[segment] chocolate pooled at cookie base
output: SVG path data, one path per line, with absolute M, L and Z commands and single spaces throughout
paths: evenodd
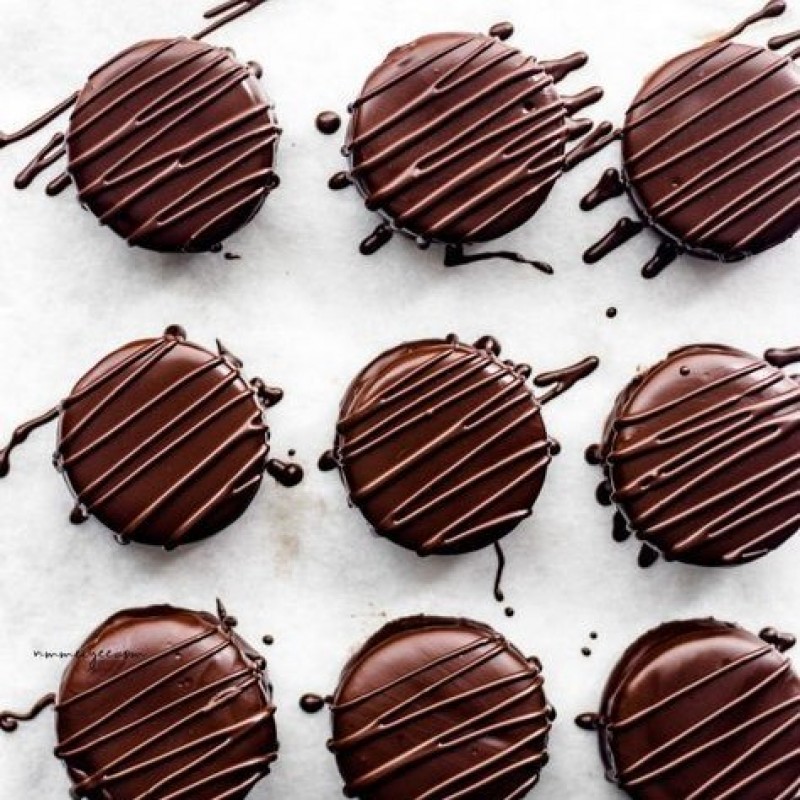
M 498 257 L 530 263 L 550 273 L 549 266 L 506 251 L 466 254 L 464 246 L 497 239 L 532 218 L 562 173 L 596 150 L 612 128 L 606 122 L 569 153 L 568 142 L 592 130 L 591 121 L 571 119 L 573 114 L 600 99 L 602 91 L 595 87 L 572 97 L 561 97 L 555 84 L 588 61 L 585 52 L 557 60 L 540 62 L 505 43 L 514 30 L 509 24 L 495 26 L 490 35 L 467 33 L 430 34 L 395 50 L 372 72 L 354 104 L 343 151 L 350 169 L 332 179 L 332 189 L 354 183 L 369 209 L 378 213 L 386 220 L 361 246 L 361 253 L 371 254 L 390 239 L 394 230 L 414 238 L 422 248 L 434 243 L 445 244 L 447 266 Z
M 463 619 L 419 616 L 392 621 L 370 639 L 345 666 L 331 704 L 333 736 L 329 743 L 345 784 L 344 795 L 365 800 L 422 800 L 426 798 L 461 798 L 472 800 L 504 800 L 524 797 L 538 782 L 540 771 L 546 765 L 548 736 L 555 713 L 545 697 L 540 662 L 526 657 L 500 634 L 481 623 Z
M 58 193 L 74 181 L 80 203 L 131 245 L 162 252 L 200 252 L 220 248 L 221 242 L 252 219 L 279 181 L 274 170 L 280 132 L 271 104 L 261 88 L 259 65 L 238 63 L 232 50 L 209 45 L 199 39 L 222 24 L 262 3 L 241 1 L 211 10 L 214 16 L 233 6 L 240 9 L 192 38 L 181 37 L 143 41 L 123 51 L 94 72 L 80 91 L 20 133 L 0 136 L 0 147 L 29 135 L 74 104 L 66 135 L 57 134 L 16 179 L 17 188 L 26 188 L 39 173 L 66 155 L 67 170 L 48 185 L 48 194 Z
M 644 267 L 643 276 L 654 277 L 683 253 L 722 262 L 738 261 L 780 244 L 796 232 L 800 224 L 800 72 L 794 62 L 798 52 L 783 56 L 764 48 L 736 43 L 731 39 L 754 22 L 782 14 L 787 4 L 782 0 L 771 0 L 763 9 L 721 37 L 669 61 L 648 78 L 630 106 L 621 132 L 623 171 L 607 170 L 597 187 L 585 197 L 581 205 L 586 211 L 613 197 L 627 193 L 636 208 L 638 219 L 622 218 L 611 231 L 585 253 L 586 263 L 596 262 L 649 226 L 663 240 L 654 257 Z M 772 47 L 788 42 L 789 38 L 771 39 Z
M 465 553 L 495 543 L 530 515 L 543 484 L 551 457 L 558 447 L 548 435 L 541 414 L 542 406 L 594 371 L 599 362 L 594 356 L 563 370 L 541 374 L 534 379 L 535 385 L 552 388 L 538 399 L 529 383 L 531 367 L 499 359 L 500 345 L 491 337 L 484 337 L 471 346 L 452 335 L 444 339 L 431 339 L 406 343 L 381 354 L 354 379 L 342 401 L 333 451 L 323 466 L 338 467 L 353 504 L 359 508 L 376 533 L 420 555 Z
M 607 681 L 598 713 L 581 714 L 576 721 L 581 728 L 597 731 L 607 778 L 637 800 L 795 800 L 800 789 L 800 679 L 783 653 L 795 639 L 766 628 L 759 637 L 735 625 L 704 619 L 667 623 L 645 634 L 627 649 Z
M 28 713 L 0 712 L 0 728 L 8 733 L 16 729 L 19 721 L 31 719 L 50 705 L 54 705 L 58 743 L 54 754 L 64 762 L 72 784 L 71 797 L 93 800 L 134 800 L 190 797 L 194 800 L 244 800 L 254 785 L 267 775 L 278 751 L 275 711 L 264 658 L 234 632 L 235 621 L 218 603 L 218 616 L 164 605 L 120 611 L 107 620 L 90 635 L 67 666 L 57 695 L 47 695 Z
M 605 477 L 598 490 L 599 502 L 617 507 L 613 536 L 620 542 L 634 533 L 644 543 L 640 556 L 641 566 L 649 566 L 657 557 L 705 566 L 737 565 L 762 557 L 789 539 L 800 526 L 800 381 L 781 369 L 800 359 L 800 349 L 769 350 L 763 359 L 726 345 L 684 346 L 654 366 L 639 373 L 619 395 L 605 425 L 601 444 L 588 449 L 587 460 L 602 466 Z
M 213 535 L 233 522 L 245 511 L 259 489 L 265 470 L 290 486 L 300 467 L 269 459 L 269 430 L 264 417 L 267 408 L 281 400 L 282 390 L 267 387 L 260 378 L 245 381 L 241 362 L 218 342 L 217 353 L 186 340 L 185 331 L 173 325 L 161 337 L 132 342 L 106 356 L 80 379 L 64 402 L 15 431 L 8 446 L 0 452 L 0 478 L 9 472 L 11 452 L 36 428 L 58 418 L 58 440 L 54 463 L 76 499 L 71 521 L 81 523 L 93 516 L 116 534 L 118 541 L 159 545 L 169 549 Z

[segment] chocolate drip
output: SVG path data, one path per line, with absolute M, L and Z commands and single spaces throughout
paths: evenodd
M 489 31 L 489 36 L 496 38 L 502 41 L 506 41 L 512 37 L 515 31 L 513 24 L 509 22 L 505 21 L 494 24 Z
M 800 40 L 800 30 L 786 34 L 775 36 L 769 40 L 768 47 L 773 50 L 781 49 L 792 42 Z
M 28 188 L 38 175 L 62 158 L 66 153 L 64 133 L 56 133 L 51 139 L 23 170 L 17 175 L 14 182 L 15 188 L 22 190 Z
M 250 382 L 251 387 L 255 390 L 256 394 L 261 401 L 267 408 L 271 408 L 279 404 L 282 400 L 284 396 L 283 390 L 278 387 L 268 386 L 261 378 L 253 378 Z M 238 369 L 243 366 L 240 360 L 236 358 L 233 362 Z M 231 354 L 226 351 L 219 354 L 230 356 Z M 218 348 L 222 344 L 218 341 Z
M 785 12 L 787 5 L 785 0 L 769 0 L 763 8 L 757 12 L 751 15 L 721 36 L 715 41 L 724 42 L 734 38 L 751 26 L 763 20 L 780 16 Z
M 331 698 L 324 698 L 319 695 L 311 693 L 307 693 L 300 698 L 299 705 L 304 712 L 310 714 L 314 714 L 323 710 L 328 702 L 330 702 Z
M 680 247 L 670 240 L 664 240 L 659 245 L 654 255 L 643 267 L 641 271 L 642 276 L 646 279 L 653 279 L 659 275 L 678 258 L 681 253 Z
M 605 480 L 600 482 L 596 488 L 595 495 L 597 502 L 602 506 L 608 507 L 612 505 L 612 487 L 609 481 Z
M 55 704 L 55 695 L 51 693 L 44 696 L 28 711 L 23 713 L 11 711 L 0 711 L 0 730 L 9 733 L 14 732 L 18 727 L 19 722 L 25 722 L 34 720 L 43 710 Z
M 193 36 L 193 39 L 198 40 L 223 27 L 235 20 L 247 14 L 262 4 L 267 0 L 226 0 L 226 1 L 214 7 L 207 11 L 203 15 L 205 19 L 213 19 L 216 17 L 222 17 Z
M 301 466 L 295 463 L 289 463 L 274 458 L 267 461 L 266 468 L 267 473 L 283 486 L 289 488 L 296 486 L 303 480 L 304 472 Z
M 612 536 L 615 541 L 620 543 L 626 541 L 631 537 L 632 533 L 624 516 L 619 512 L 614 513 L 613 521 Z
M 600 451 L 600 444 L 592 444 L 586 448 L 584 455 L 585 461 L 590 465 L 596 466 L 602 464 L 602 459 Z
M 765 360 L 772 365 L 780 368 L 784 368 L 792 364 L 800 362 L 800 347 L 793 347 L 784 349 L 774 348 L 767 350 L 764 355 Z
M 565 155 L 563 168 L 565 172 L 569 171 L 579 164 L 596 154 L 620 137 L 620 131 L 614 128 L 612 124 L 606 121 L 598 124 L 593 131 L 589 134 L 570 151 Z
M 490 335 L 485 335 L 476 340 L 473 346 L 477 349 L 486 351 L 497 357 L 501 356 L 502 350 L 501 343 L 494 337 Z
M 612 252 L 640 233 L 646 227 L 643 223 L 624 216 L 606 235 L 584 252 L 583 259 L 586 264 L 595 264 Z
M 340 129 L 342 120 L 339 115 L 333 111 L 323 111 L 318 114 L 315 120 L 315 124 L 318 131 L 325 135 L 333 135 Z
M 73 179 L 68 173 L 64 172 L 49 182 L 46 187 L 46 194 L 52 197 L 60 194 L 73 183 Z
M 776 648 L 779 652 L 784 653 L 792 649 L 796 644 L 797 640 L 795 636 L 785 632 L 781 632 L 773 627 L 768 627 L 761 630 L 759 636 L 762 640 Z
M 540 404 L 544 405 L 569 390 L 576 384 L 590 375 L 596 370 L 600 363 L 598 357 L 590 356 L 575 364 L 562 369 L 542 373 L 534 378 L 534 385 L 540 388 L 555 387 L 539 399 Z
M 588 55 L 584 52 L 580 51 L 559 59 L 541 61 L 542 66 L 551 76 L 554 82 L 558 83 L 563 80 L 570 74 L 586 65 L 588 61 Z M 596 94 L 598 88 L 589 90 Z
M 592 130 L 594 126 L 593 120 L 586 118 L 568 118 L 565 123 L 567 133 L 568 141 L 573 141 L 582 138 Z
M 10 144 L 17 142 L 34 134 L 43 128 L 70 108 L 76 103 L 78 96 L 78 92 L 75 92 L 63 101 L 47 112 L 23 128 L 16 132 L 8 134 L 0 132 L 0 149 Z
M 501 586 L 502 579 L 506 564 L 505 554 L 499 542 L 494 542 L 494 548 L 497 560 L 497 566 L 493 590 L 494 599 L 498 602 L 503 602 L 505 598 Z
M 18 427 L 13 433 L 9 442 L 0 452 L 0 478 L 4 477 L 10 472 L 10 458 L 14 449 L 27 440 L 28 436 L 35 430 L 48 424 L 59 417 L 61 410 L 60 406 L 56 406 L 38 417 Z
M 566 113 L 568 116 L 576 113 L 591 105 L 597 103 L 603 96 L 603 92 L 602 88 L 595 86 L 587 89 L 574 96 L 563 96 L 562 100 Z M 611 123 L 601 123 L 602 127 Z
M 623 195 L 625 191 L 625 185 L 618 169 L 610 168 L 605 171 L 595 187 L 583 197 L 580 203 L 580 208 L 585 211 L 590 211 L 611 199 Z
M 340 191 L 345 189 L 352 185 L 352 181 L 346 171 L 340 171 L 331 176 L 328 182 L 328 187 L 333 191 Z
M 529 265 L 546 274 L 554 274 L 552 266 L 543 262 L 527 259 L 520 253 L 509 251 L 498 251 L 475 253 L 466 253 L 463 245 L 447 245 L 445 253 L 444 265 L 448 267 L 459 266 L 492 259 L 500 259 Z
M 372 255 L 382 248 L 392 239 L 394 232 L 389 224 L 382 223 L 367 237 L 361 243 L 359 247 L 361 254 L 367 256 Z
M 339 466 L 339 463 L 333 450 L 326 450 L 320 457 L 318 461 L 318 469 L 323 472 L 328 472 L 336 470 Z
M 601 720 L 598 714 L 590 712 L 581 714 L 575 718 L 575 724 L 584 731 L 596 731 L 600 729 L 601 725 Z
M 642 544 L 638 557 L 638 564 L 640 568 L 646 569 L 652 566 L 658 561 L 660 554 L 656 549 L 647 544 Z

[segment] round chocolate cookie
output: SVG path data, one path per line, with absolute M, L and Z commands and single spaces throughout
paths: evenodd
M 58 745 L 54 754 L 64 761 L 73 785 L 72 796 L 98 800 L 134 800 L 190 797 L 194 800 L 241 800 L 268 771 L 278 747 L 270 686 L 267 682 L 265 660 L 231 630 L 235 623 L 220 606 L 220 619 L 206 613 L 161 606 L 119 611 L 92 633 L 65 670 L 55 708 Z
M 461 553 L 478 549 L 499 540 L 529 515 L 544 482 L 553 443 L 548 438 L 538 402 L 526 381 L 531 368 L 498 359 L 499 347 L 489 336 L 474 345 L 463 344 L 454 335 L 445 340 L 433 339 L 406 343 L 387 351 L 370 364 L 352 382 L 342 402 L 333 453 L 351 498 L 377 533 L 421 555 Z
M 253 218 L 277 182 L 274 166 L 279 133 L 274 115 L 252 68 L 237 62 L 230 51 L 187 38 L 145 41 L 125 50 L 95 72 L 81 91 L 71 117 L 67 139 L 69 171 L 76 184 L 81 203 L 132 245 L 165 252 L 209 250 Z
M 623 517 L 616 534 L 625 526 L 667 559 L 708 566 L 740 564 L 759 558 L 786 541 L 800 526 L 800 383 L 764 359 L 724 345 L 693 345 L 677 350 L 655 366 L 639 374 L 619 396 L 605 426 L 602 445 L 589 454 L 602 465 L 607 478 L 598 495 L 616 504 Z
M 711 620 L 671 622 L 645 634 L 627 650 L 610 677 L 604 691 L 599 715 L 582 715 L 578 724 L 599 730 L 601 752 L 609 778 L 637 800 L 794 800 L 800 787 L 800 680 L 788 660 L 777 648 L 736 626 Z
M 368 79 L 354 104 L 344 152 L 349 158 L 350 176 L 371 210 L 378 211 L 391 225 L 424 243 L 433 241 L 457 245 L 490 240 L 505 234 L 529 219 L 544 201 L 562 171 L 568 134 L 567 112 L 550 75 L 540 63 L 492 35 L 466 33 L 431 34 L 392 51 Z
M 105 357 L 78 382 L 62 405 L 56 462 L 76 498 L 75 523 L 93 515 L 123 540 L 172 547 L 212 535 L 240 517 L 258 491 L 267 462 L 269 432 L 263 410 L 278 397 L 257 379 L 248 384 L 241 374 L 241 363 L 220 345 L 218 354 L 186 341 L 183 330 L 173 326 L 160 338 L 133 342 Z
M 800 73 L 790 58 L 759 48 L 727 41 L 715 41 L 671 60 L 647 80 L 628 111 L 623 132 L 623 163 L 628 189 L 642 217 L 678 248 L 705 258 L 734 261 L 769 248 L 792 236 L 800 225 L 800 117 L 796 112 L 800 96 Z
M 390 623 L 368 641 L 345 667 L 331 706 L 333 735 L 330 745 L 345 783 L 345 796 L 369 800 L 422 800 L 426 798 L 459 798 L 465 800 L 505 800 L 522 797 L 536 784 L 547 759 L 546 746 L 554 712 L 545 699 L 540 665 L 536 659 L 528 659 L 490 627 L 467 620 L 417 616 Z

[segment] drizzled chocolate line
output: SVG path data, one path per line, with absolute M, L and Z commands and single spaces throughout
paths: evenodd
M 63 133 L 56 133 L 48 143 L 16 177 L 14 183 L 15 187 L 21 190 L 27 188 L 35 179 L 41 173 L 64 156 L 66 152 L 65 139 Z
M 748 17 L 720 37 L 717 41 L 726 41 L 732 39 L 753 25 L 763 20 L 777 17 L 783 14 L 787 7 L 786 0 L 769 0 L 763 8 Z
M 378 672 L 370 683 L 376 687 L 352 697 L 348 683 L 351 671 L 379 671 L 384 665 L 371 666 L 369 643 L 353 666 L 346 669 L 333 701 L 334 736 L 329 745 L 336 756 L 345 781 L 345 794 L 349 797 L 366 797 L 389 784 L 405 783 L 405 796 L 419 800 L 497 792 L 508 798 L 520 798 L 538 782 L 539 769 L 547 762 L 546 746 L 552 710 L 545 704 L 542 691 L 543 679 L 537 664 L 520 658 L 502 637 L 486 627 L 464 621 L 461 625 L 473 640 L 452 649 L 439 647 L 443 654 L 410 660 L 410 668 L 396 677 L 381 680 Z M 402 621 L 394 624 L 398 631 L 395 642 L 387 646 L 402 651 L 404 635 L 409 638 L 409 648 L 414 644 L 415 629 L 410 625 L 405 635 Z M 357 768 L 359 753 L 382 753 L 391 745 L 391 755 L 373 757 L 367 766 Z M 426 765 L 434 759 L 448 766 L 428 773 Z M 495 745 L 485 748 L 480 745 L 489 737 Z M 422 626 L 436 626 L 436 620 L 420 622 Z M 456 625 L 457 621 L 443 621 L 443 634 L 447 625 Z M 472 746 L 472 755 L 466 758 L 462 751 Z M 402 744 L 396 736 L 407 731 Z M 391 636 L 391 625 L 384 636 Z
M 34 720 L 43 711 L 47 708 L 55 704 L 55 695 L 51 693 L 46 695 L 36 702 L 30 710 L 26 712 L 0 711 L 0 730 L 8 733 L 12 733 L 18 729 L 19 722 L 25 722 Z
M 4 477 L 9 473 L 10 467 L 10 458 L 13 450 L 26 441 L 29 435 L 35 430 L 48 424 L 59 417 L 61 409 L 57 406 L 38 417 L 20 426 L 14 431 L 10 440 L 6 446 L 0 452 L 0 478 Z
M 262 4 L 267 0 L 227 0 L 205 12 L 203 16 L 207 19 L 212 19 L 216 17 L 222 17 L 210 25 L 193 36 L 192 38 L 196 40 L 202 39 L 211 33 L 219 29 L 233 21 L 247 14 Z
M 575 364 L 561 369 L 539 374 L 534 379 L 534 385 L 540 388 L 553 387 L 550 391 L 538 399 L 539 404 L 544 405 L 569 390 L 580 381 L 592 374 L 599 366 L 599 359 L 594 356 L 590 356 Z
M 77 91 L 41 116 L 18 131 L 10 134 L 0 133 L 0 149 L 10 144 L 17 142 L 30 136 L 36 133 L 53 121 L 76 103 L 78 96 Z

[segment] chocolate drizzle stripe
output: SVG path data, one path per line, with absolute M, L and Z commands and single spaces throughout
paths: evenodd
M 633 777 L 655 759 L 677 746 L 720 719 L 733 712 L 786 675 L 790 667 L 788 660 L 783 666 L 714 711 L 703 717 L 696 723 L 677 732 L 674 736 L 647 753 L 617 776 L 629 786 L 636 786 L 653 780 L 683 765 L 688 761 L 702 754 L 705 750 L 720 746 L 724 742 L 758 726 L 763 720 L 780 713 L 784 710 L 800 703 L 800 696 L 787 700 L 768 709 L 725 732 L 720 736 L 710 739 L 700 747 L 691 750 L 644 774 Z
M 75 104 L 79 93 L 75 92 L 46 113 L 23 128 L 10 134 L 0 133 L 0 149 L 6 146 L 26 138 L 34 134 L 43 128 Z
M 17 176 L 14 182 L 15 188 L 22 190 L 28 187 L 42 172 L 62 158 L 66 152 L 64 135 L 58 132 L 51 139 L 36 155 L 32 160 Z
M 267 0 L 228 0 L 204 13 L 205 18 L 210 19 L 225 14 L 218 20 L 217 20 L 193 36 L 192 38 L 197 40 L 201 39 L 237 19 L 245 15 L 264 3 Z
M 791 43 L 800 39 L 800 30 L 786 34 L 777 36 L 770 39 L 768 43 L 768 47 L 773 50 L 778 50 Z
M 643 159 L 678 134 L 701 119 L 711 114 L 764 81 L 784 68 L 794 69 L 792 62 L 788 57 L 777 61 L 766 68 L 750 79 L 738 84 L 736 88 L 721 96 L 713 102 L 705 106 L 676 126 L 670 126 L 666 132 L 660 136 L 654 138 L 650 144 L 641 148 L 635 155 L 628 159 L 628 167 L 633 167 Z M 742 119 L 733 124 L 738 127 L 744 123 Z M 799 87 L 788 94 L 793 95 L 800 91 Z M 631 173 L 632 177 L 639 179 L 643 176 Z M 731 69 L 725 69 L 722 74 L 728 73 Z M 698 144 L 693 147 L 697 149 L 703 145 Z M 627 127 L 633 127 L 630 122 Z M 714 135 L 719 135 L 719 131 Z
M 715 682 L 755 660 L 763 658 L 767 654 L 775 652 L 773 647 L 766 645 L 743 655 L 674 692 L 613 724 L 607 726 L 607 730 L 618 732 L 629 728 L 655 713 L 662 710 L 695 691 Z
M 742 238 L 736 243 L 735 247 L 740 248 L 746 248 L 764 231 L 768 229 L 774 222 L 784 215 L 800 207 L 800 198 L 794 198 L 790 203 L 774 213 Z M 788 186 L 797 182 L 797 176 L 794 178 L 785 182 Z M 748 208 L 751 209 L 757 204 L 751 203 Z M 768 196 L 770 198 L 776 193 L 772 192 Z M 762 201 L 766 200 L 767 196 L 760 199 Z
M 755 136 L 741 148 L 722 157 L 684 182 L 676 189 L 653 204 L 651 208 L 653 213 L 665 217 L 673 214 L 692 202 L 696 201 L 718 186 L 779 152 L 785 147 L 800 138 L 800 132 L 794 131 L 765 148 L 759 146 L 767 141 L 775 134 L 800 119 L 800 111 L 794 111 L 772 126 Z M 733 162 L 733 167 L 705 184 L 705 179 L 715 174 Z M 745 153 L 755 148 L 759 149 L 749 158 L 738 161 Z M 685 194 L 698 185 L 699 187 L 696 191 Z

